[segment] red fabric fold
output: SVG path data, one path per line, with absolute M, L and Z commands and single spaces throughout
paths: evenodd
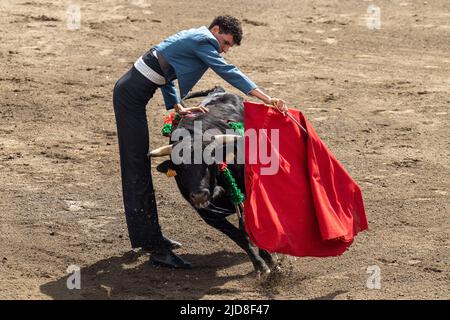
M 260 104 L 245 102 L 245 128 L 246 132 L 245 173 L 246 192 L 245 211 L 245 227 L 252 241 L 259 247 L 269 251 L 298 256 L 313 256 L 320 257 L 340 255 L 349 247 L 357 233 L 368 228 L 361 190 L 355 182 L 320 139 L 302 113 L 297 110 L 288 111 L 306 128 L 307 134 L 294 122 L 274 109 Z M 255 164 L 255 149 L 250 149 L 251 131 L 256 132 L 260 137 L 261 129 L 267 130 L 268 154 L 273 163 L 265 164 L 258 156 Z M 279 167 L 277 173 L 272 175 L 262 174 L 262 169 L 266 170 L 273 165 L 274 157 L 278 157 Z M 270 129 L 279 129 L 278 148 L 275 148 L 277 137 Z M 257 140 L 257 150 L 267 142 Z

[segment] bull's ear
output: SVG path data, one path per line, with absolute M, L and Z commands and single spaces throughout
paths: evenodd
M 171 170 L 171 160 L 166 160 L 160 164 L 156 167 L 157 171 L 163 173 L 167 173 L 170 168 Z

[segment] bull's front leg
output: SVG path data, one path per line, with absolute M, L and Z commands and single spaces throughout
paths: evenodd
M 237 228 L 224 217 L 216 217 L 212 218 L 208 217 L 208 211 L 203 209 L 201 213 L 199 209 L 200 215 L 207 224 L 217 229 L 226 235 L 231 239 L 248 254 L 249 257 L 254 266 L 255 270 L 264 273 L 270 273 L 270 269 L 266 263 L 263 258 L 261 258 L 255 248 L 251 244 L 247 235 L 246 232 Z
M 271 270 L 279 270 L 278 263 L 279 262 L 275 259 L 273 257 L 269 252 L 263 249 L 259 248 L 258 253 L 258 254 L 266 263 L 270 269 Z M 243 212 L 240 212 L 239 221 L 239 229 L 242 231 L 246 234 L 248 240 L 249 240 L 248 235 L 245 228 Z
M 271 254 L 267 251 L 263 249 L 259 248 L 259 255 L 266 263 L 272 271 L 278 271 L 280 270 L 277 259 L 274 258 L 272 254 Z

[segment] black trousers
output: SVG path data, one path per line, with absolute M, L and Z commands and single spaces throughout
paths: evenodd
M 139 71 L 132 67 L 127 73 L 118 80 L 114 88 L 113 97 L 113 102 L 116 120 L 120 158 L 123 198 L 125 212 L 129 235 L 132 247 L 160 248 L 164 245 L 161 231 L 158 220 L 156 201 L 152 182 L 150 161 L 148 157 L 149 147 L 149 132 L 146 114 L 146 105 L 153 96 L 158 86 L 143 76 Z

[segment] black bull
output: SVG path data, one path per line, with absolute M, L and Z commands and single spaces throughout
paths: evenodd
M 243 225 L 238 228 L 228 221 L 225 217 L 236 213 L 235 207 L 226 192 L 226 184 L 216 163 L 208 164 L 203 161 L 199 164 L 184 164 L 175 164 L 172 158 L 156 166 L 159 172 L 166 173 L 170 170 L 176 172 L 175 179 L 182 196 L 192 205 L 206 223 L 224 233 L 247 253 L 256 270 L 265 273 L 276 267 L 276 260 L 266 251 L 261 249 L 257 250 L 250 242 L 247 234 Z M 208 108 L 209 112 L 191 118 L 183 117 L 175 129 L 185 128 L 194 137 L 194 121 L 202 121 L 202 132 L 213 129 L 223 134 L 230 129 L 227 121 L 243 122 L 243 98 L 237 95 L 226 92 L 220 86 L 211 90 L 190 94 L 186 99 L 202 96 L 207 96 L 201 104 Z M 245 194 L 244 177 L 244 164 L 227 164 L 241 191 Z M 153 150 L 150 154 L 153 157 L 165 155 L 170 155 L 173 146 L 178 143 Z M 192 154 L 188 155 L 193 159 L 193 148 L 188 148 Z M 181 143 L 192 142 L 183 140 Z

